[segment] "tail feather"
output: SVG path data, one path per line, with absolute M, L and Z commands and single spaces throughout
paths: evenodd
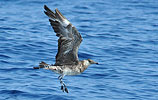
M 39 67 L 33 67 L 34 69 L 38 69 L 47 67 L 49 65 L 47 64 L 46 63 L 42 61 L 42 62 L 39 63 Z

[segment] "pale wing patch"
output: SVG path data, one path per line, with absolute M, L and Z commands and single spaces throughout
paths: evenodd
M 65 19 L 63 22 L 64 27 L 66 27 L 71 23 L 69 21 Z

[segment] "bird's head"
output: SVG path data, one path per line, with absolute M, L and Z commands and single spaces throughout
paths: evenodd
M 94 64 L 98 64 L 98 63 L 90 59 L 86 59 L 88 60 L 83 60 L 83 65 L 88 67 L 89 65 Z

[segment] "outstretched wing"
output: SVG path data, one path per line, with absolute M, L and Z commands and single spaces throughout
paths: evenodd
M 52 27 L 56 33 L 56 37 L 57 36 L 59 37 L 58 42 L 58 52 L 56 56 L 56 61 L 55 65 L 71 65 L 78 64 L 79 59 L 78 58 L 78 50 L 79 46 L 82 41 L 82 38 L 80 34 L 74 26 L 60 13 L 58 9 L 55 9 L 55 13 L 52 11 L 45 5 L 44 8 L 47 11 L 44 11 L 46 15 L 50 18 L 49 20 Z

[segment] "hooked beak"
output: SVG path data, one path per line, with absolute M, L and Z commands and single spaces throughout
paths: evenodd
M 93 62 L 93 64 L 100 64 L 97 62 Z

